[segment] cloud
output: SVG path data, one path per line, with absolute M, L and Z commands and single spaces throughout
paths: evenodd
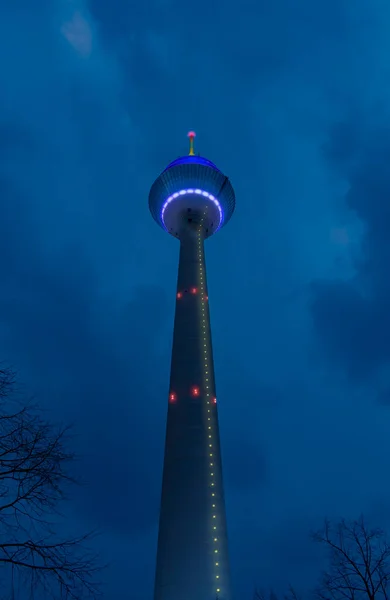
M 388 275 L 388 266 L 390 258 L 390 244 L 389 240 L 390 220 L 389 198 L 390 194 L 390 119 L 384 117 L 380 123 L 371 123 L 361 115 L 359 120 L 342 122 L 331 130 L 328 144 L 324 149 L 326 157 L 348 182 L 348 190 L 345 199 L 348 209 L 356 215 L 364 227 L 360 256 L 355 261 L 355 276 L 348 281 L 324 281 L 313 284 L 312 314 L 317 331 L 334 361 L 344 366 L 349 375 L 356 380 L 373 376 L 390 363 L 390 348 L 388 342 L 390 334 L 390 318 L 388 308 L 390 300 L 390 287 Z
M 68 41 L 76 50 L 81 56 L 88 57 L 91 55 L 92 49 L 92 39 L 93 41 L 92 31 L 90 25 L 80 12 L 76 11 L 70 20 L 64 23 L 61 29 L 64 36 Z
M 18 367 L 21 379 L 50 411 L 53 419 L 75 420 L 79 437 L 76 448 L 83 457 L 79 474 L 90 483 L 81 489 L 77 501 L 83 519 L 108 531 L 133 532 L 155 526 L 158 508 L 159 480 L 149 474 L 148 463 L 158 464 L 164 432 L 153 419 L 147 429 L 139 428 L 154 408 L 163 420 L 164 396 L 160 402 L 164 381 L 158 368 L 161 363 L 159 344 L 166 317 L 166 295 L 159 283 L 147 286 L 140 264 L 149 256 L 147 251 L 137 260 L 144 243 L 137 222 L 148 218 L 145 190 L 143 203 L 130 203 L 138 183 L 132 185 L 132 170 L 136 170 L 131 128 L 121 93 L 123 83 L 120 69 L 112 56 L 104 52 L 94 32 L 94 24 L 82 2 L 57 2 L 51 5 L 42 3 L 38 20 L 27 12 L 0 11 L 0 50 L 13 61 L 12 69 L 4 65 L 2 82 L 6 91 L 0 99 L 0 249 L 2 253 L 0 343 L 2 357 Z M 32 45 L 22 60 L 18 49 L 30 40 Z M 147 377 L 153 368 L 154 378 Z
M 233 490 L 242 492 L 249 491 L 253 493 L 253 490 L 263 487 L 267 482 L 267 466 L 264 452 L 259 446 L 259 441 L 255 439 L 251 440 L 245 440 L 242 435 L 237 434 L 236 438 L 228 436 L 223 438 L 226 443 L 223 450 L 224 464 L 226 463 L 225 474 L 226 486 Z

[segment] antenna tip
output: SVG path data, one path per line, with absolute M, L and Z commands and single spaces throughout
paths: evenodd
M 192 156 L 196 155 L 195 154 L 194 149 L 194 139 L 196 135 L 194 131 L 190 131 L 187 135 L 189 137 L 190 143 L 189 155 Z

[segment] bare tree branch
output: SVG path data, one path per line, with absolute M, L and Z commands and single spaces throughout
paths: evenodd
M 329 561 L 328 568 L 323 571 L 317 587 L 311 595 L 318 600 L 390 600 L 390 546 L 382 529 L 369 529 L 362 516 L 358 520 L 352 521 L 341 520 L 338 524 L 332 524 L 326 519 L 322 529 L 312 535 L 314 541 L 323 545 L 327 548 L 329 555 Z M 268 593 L 255 589 L 254 600 L 277 600 L 272 590 Z M 283 600 L 302 600 L 291 585 L 288 592 L 283 596 Z
M 14 373 L 7 369 L 0 370 L 0 584 L 5 582 L 7 567 L 10 571 L 13 584 L 16 576 L 30 587 L 32 595 L 40 588 L 53 597 L 78 599 L 98 596 L 99 586 L 95 579 L 98 568 L 98 557 L 86 548 L 86 543 L 92 539 L 93 534 L 71 539 L 61 539 L 56 532 L 61 503 L 65 500 L 68 485 L 76 482 L 68 470 L 76 456 L 67 450 L 70 439 L 69 428 L 55 428 L 42 418 L 42 412 L 32 403 L 21 405 L 12 399 L 15 379 Z M 5 585 L 0 585 L 0 589 L 5 589 Z
M 364 598 L 368 600 L 375 600 L 379 598 L 388 600 L 390 573 L 390 547 L 385 536 L 385 532 L 379 529 L 368 529 L 362 516 L 359 520 L 348 522 L 343 520 L 334 527 L 326 520 L 322 530 L 313 535 L 313 539 L 317 542 L 323 544 L 328 548 L 330 560 L 329 568 L 323 572 L 321 580 L 315 594 L 319 600 L 359 600 Z
M 284 600 L 301 600 L 301 595 L 298 594 L 294 587 L 290 584 L 289 588 L 288 593 L 284 595 Z
M 274 591 L 271 589 L 267 592 L 261 589 L 259 589 L 255 587 L 253 597 L 254 600 L 278 600 L 278 599 Z
M 267 592 L 261 589 L 256 588 L 254 589 L 253 600 L 278 600 L 278 597 L 272 588 Z M 284 600 L 301 600 L 300 596 L 290 584 L 287 594 L 283 595 Z

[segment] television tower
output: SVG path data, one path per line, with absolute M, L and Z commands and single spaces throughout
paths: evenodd
M 189 154 L 170 163 L 153 184 L 149 196 L 149 206 L 152 216 L 163 229 L 180 240 L 180 248 L 166 433 L 154 600 L 232 600 L 231 587 L 217 407 L 205 262 L 204 241 L 228 222 L 234 211 L 235 195 L 230 181 L 212 162 L 194 153 L 194 132 L 189 132 L 190 148 Z

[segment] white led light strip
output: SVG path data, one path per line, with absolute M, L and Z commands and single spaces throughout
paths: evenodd
M 167 198 L 162 207 L 161 215 L 161 219 L 164 226 L 166 230 L 168 230 L 165 223 L 164 219 L 164 215 L 167 208 L 170 203 L 178 198 L 182 196 L 193 194 L 205 197 L 212 201 L 216 206 L 218 208 L 220 220 L 216 230 L 220 229 L 223 219 L 223 212 L 222 207 L 219 201 L 211 194 L 198 188 L 194 189 L 190 188 L 188 189 L 184 189 L 176 192 Z

